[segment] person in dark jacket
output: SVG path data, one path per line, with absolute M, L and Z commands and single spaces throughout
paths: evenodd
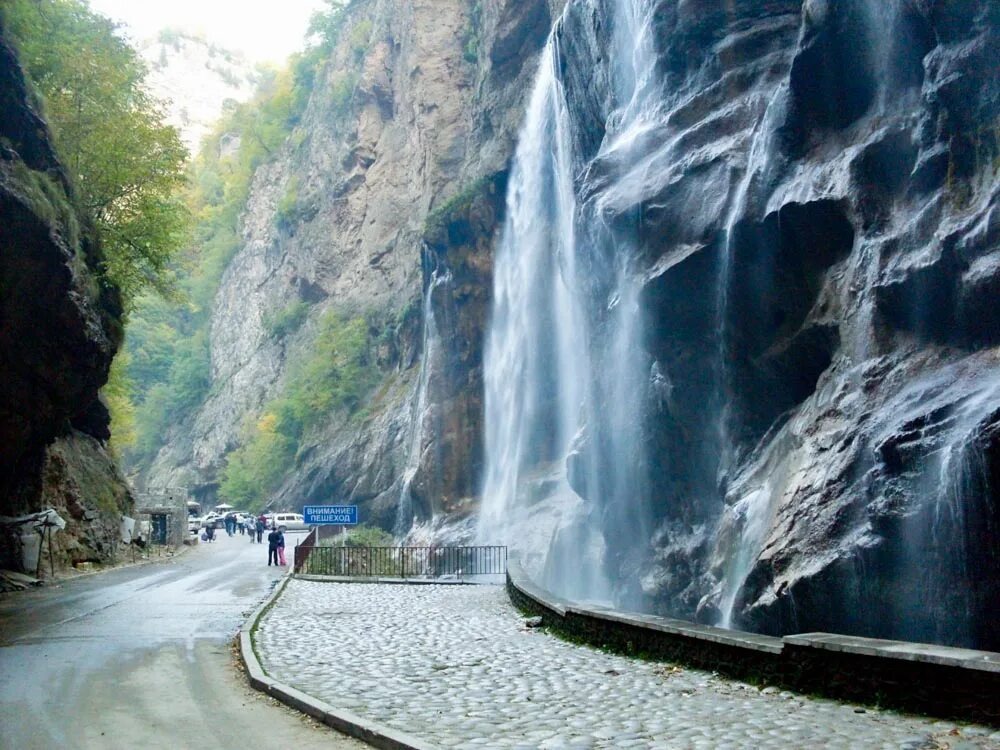
M 283 543 L 283 536 L 279 530 L 273 530 L 268 535 L 268 567 L 272 564 L 278 565 L 278 550 L 279 542 Z
M 264 516 L 262 515 L 256 519 L 255 532 L 256 530 L 256 539 L 257 543 L 262 543 L 263 532 L 266 526 L 266 522 Z

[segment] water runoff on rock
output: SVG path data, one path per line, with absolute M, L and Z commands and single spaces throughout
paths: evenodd
M 628 238 L 615 233 L 601 221 L 601 205 L 581 200 L 587 190 L 579 155 L 574 153 L 570 116 L 560 75 L 558 34 L 552 34 L 543 52 L 515 158 L 507 198 L 507 217 L 496 257 L 492 322 L 485 354 L 486 462 L 479 542 L 507 544 L 553 591 L 577 599 L 628 604 L 628 592 L 615 590 L 606 549 L 640 549 L 639 540 L 648 539 L 642 432 L 645 394 L 650 364 L 641 351 L 643 324 Z M 650 26 L 650 3 L 637 0 L 617 4 L 615 92 L 617 105 L 608 115 L 603 155 L 625 160 L 651 122 L 655 69 Z
M 413 483 L 420 467 L 421 455 L 427 431 L 425 424 L 429 415 L 429 396 L 430 382 L 440 347 L 440 339 L 433 306 L 433 296 L 437 289 L 450 283 L 452 277 L 450 271 L 435 268 L 428 283 L 423 303 L 423 319 L 422 355 L 419 378 L 413 401 L 409 439 L 399 498 L 394 533 L 398 537 L 403 537 L 412 531 L 412 526 L 421 514 L 417 512 L 413 491 Z

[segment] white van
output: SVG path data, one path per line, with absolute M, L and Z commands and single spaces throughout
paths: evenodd
M 297 530 L 304 530 L 310 528 L 304 523 L 304 518 L 301 514 L 288 512 L 268 513 L 268 526 L 282 527 L 286 530 L 290 531 Z

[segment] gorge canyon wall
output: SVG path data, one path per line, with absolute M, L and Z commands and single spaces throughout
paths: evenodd
M 121 516 L 132 511 L 132 495 L 107 449 L 110 436 L 108 412 L 98 395 L 122 338 L 121 303 L 116 291 L 99 283 L 95 271 L 101 260 L 101 252 L 86 218 L 73 206 L 71 182 L 56 157 L 47 126 L 39 114 L 13 49 L 6 43 L 0 26 L 0 259 L 0 441 L 0 516 L 21 516 L 53 507 L 67 523 L 66 529 L 52 536 L 52 561 L 61 568 L 82 561 L 106 562 L 114 556 L 120 535 Z M 22 564 L 18 540 L 6 534 L 0 535 L 0 568 L 19 570 Z
M 364 519 L 412 537 L 509 543 L 557 593 L 762 632 L 824 630 L 1000 648 L 994 612 L 1000 599 L 1000 452 L 998 182 L 998 9 L 986 0 L 735 0 L 573 0 L 566 5 L 538 0 L 368 0 L 352 3 L 345 38 L 364 36 L 364 45 L 338 44 L 303 116 L 302 134 L 257 172 L 243 221 L 241 246 L 215 300 L 211 336 L 212 390 L 197 414 L 172 427 L 144 480 L 151 486 L 188 486 L 199 498 L 213 498 L 228 453 L 289 377 L 288 362 L 309 347 L 324 310 L 365 314 L 377 338 L 378 383 L 357 414 L 332 414 L 306 441 L 271 504 L 358 503 Z M 277 336 L 267 322 L 294 302 L 310 306 L 303 327 Z M 345 109 L 342 75 L 354 70 L 355 94 Z
M 363 520 L 389 528 L 409 529 L 413 519 L 468 512 L 481 467 L 481 342 L 488 308 L 492 234 L 503 205 L 503 183 L 533 66 L 530 61 L 542 46 L 561 3 L 513 0 L 365 0 L 350 4 L 340 38 L 314 88 L 295 139 L 257 172 L 241 224 L 242 246 L 227 269 L 214 304 L 211 332 L 212 388 L 204 404 L 189 419 L 173 426 L 142 482 L 148 487 L 185 486 L 199 499 L 213 501 L 228 453 L 242 442 L 247 426 L 288 383 L 290 364 L 310 349 L 324 314 L 364 315 L 373 339 L 379 380 L 359 414 L 332 413 L 305 441 L 294 470 L 271 499 L 272 507 L 297 508 L 307 503 L 340 502 L 361 504 Z M 433 308 L 440 317 L 438 355 L 421 378 L 424 298 L 437 268 L 443 281 L 451 267 L 448 283 L 434 286 Z M 295 303 L 308 306 L 308 317 L 297 331 L 275 335 L 267 323 Z

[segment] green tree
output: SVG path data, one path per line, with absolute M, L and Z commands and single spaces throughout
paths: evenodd
M 163 437 L 173 421 L 188 413 L 201 403 L 208 392 L 210 384 L 210 363 L 207 328 L 199 328 L 189 337 L 159 341 L 144 341 L 142 346 L 130 345 L 129 351 L 148 356 L 151 361 L 166 356 L 169 362 L 165 372 L 159 367 L 152 372 L 152 380 L 143 383 L 144 389 L 135 415 L 135 452 L 151 458 L 162 443 Z
M 122 451 L 131 447 L 136 442 L 135 415 L 135 408 L 131 398 L 130 382 L 127 376 L 128 360 L 127 352 L 122 351 L 113 361 L 108 381 L 102 392 L 112 417 L 110 426 L 112 438 L 111 447 L 114 454 L 120 458 Z
M 317 56 L 327 56 L 339 39 L 339 35 L 346 19 L 345 11 L 350 3 L 349 0 L 325 0 L 325 8 L 314 12 L 311 17 L 307 32 L 307 36 L 311 42 L 310 49 L 317 51 Z
M 276 487 L 277 482 L 292 465 L 296 449 L 295 441 L 279 432 L 276 417 L 271 414 L 266 414 L 253 425 L 251 438 L 244 447 L 229 456 L 220 488 L 220 496 L 245 507 L 256 509 L 261 508 L 269 495 Z
M 175 129 L 164 124 L 161 106 L 144 88 L 146 69 L 136 52 L 118 35 L 115 23 L 91 11 L 83 0 L 6 0 L 2 6 L 3 18 L 28 75 L 40 95 L 61 159 L 72 175 L 81 209 L 94 220 L 104 248 L 103 276 L 121 289 L 128 310 L 145 287 L 168 291 L 172 285 L 167 263 L 184 242 L 187 214 L 178 192 L 184 182 L 187 153 Z

